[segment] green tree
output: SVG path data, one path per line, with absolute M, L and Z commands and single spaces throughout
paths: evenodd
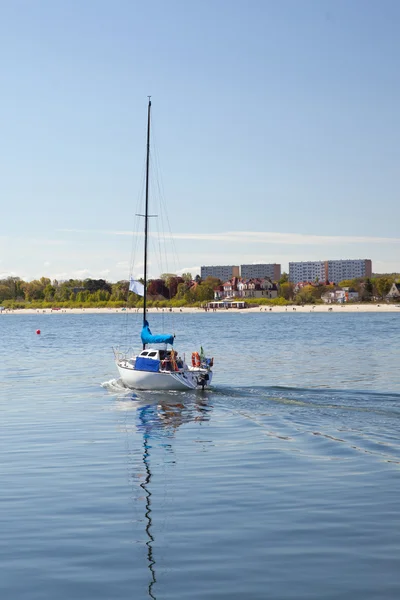
M 108 301 L 110 297 L 110 292 L 106 289 L 98 289 L 94 294 L 95 298 L 97 302 L 102 301 Z
M 204 282 L 202 283 L 197 285 L 193 290 L 195 299 L 196 301 L 201 302 L 212 300 L 214 299 L 214 287 Z
M 123 281 L 119 281 L 111 286 L 112 289 L 111 300 L 116 301 L 126 301 L 128 296 L 129 284 L 129 282 L 125 280 L 121 280 Z
M 177 291 L 175 298 L 179 300 L 185 299 L 184 298 L 187 290 L 188 290 L 188 286 L 185 282 L 178 284 Z
M 279 290 L 278 295 L 286 300 L 290 300 L 293 299 L 294 293 L 294 284 L 290 282 L 283 282 L 283 283 L 279 285 Z
M 296 302 L 305 303 L 312 303 L 321 298 L 321 291 L 318 287 L 311 285 L 306 285 L 296 294 L 295 299 Z
M 375 286 L 377 294 L 379 297 L 384 298 L 388 293 L 394 281 L 395 280 L 391 277 L 380 277 L 375 280 Z
M 283 272 L 280 279 L 279 280 L 279 285 L 281 285 L 288 282 L 289 280 L 288 274 L 285 272 Z
M 363 288 L 361 296 L 362 301 L 371 301 L 373 293 L 373 285 L 370 279 L 371 278 L 366 278 Z
M 1 281 L 0 282 L 0 302 L 2 302 L 5 300 L 13 299 L 13 296 L 11 287 L 5 283 L 4 284 L 4 280 L 3 280 Z
M 44 298 L 44 286 L 41 280 L 34 280 L 24 284 L 23 288 L 24 288 L 25 299 L 28 301 L 43 300 Z M 51 280 L 46 280 L 49 282 Z
M 183 281 L 182 277 L 170 277 L 168 281 L 168 291 L 169 293 L 168 298 L 172 299 L 176 294 L 177 293 L 177 289 L 179 284 L 183 283 Z
M 71 284 L 68 282 L 61 282 L 55 289 L 54 299 L 61 302 L 64 302 L 69 300 L 72 290 Z
M 91 293 L 95 292 L 99 290 L 104 290 L 111 294 L 112 288 L 111 290 L 111 285 L 104 280 L 102 279 L 95 280 L 93 279 L 86 279 L 84 282 L 84 288 L 88 290 Z M 73 286 L 76 287 L 78 286 Z
M 196 297 L 192 287 L 187 289 L 184 296 L 184 299 L 187 304 L 194 304 L 192 303 L 196 302 Z
M 24 287 L 26 282 L 17 277 L 10 276 L 0 281 L 1 285 L 4 285 L 3 292 L 7 297 L 7 299 L 20 300 L 24 300 Z M 7 287 L 9 291 L 5 292 Z
M 214 289 L 221 285 L 222 283 L 220 279 L 216 277 L 210 276 L 208 276 L 200 283 L 205 284 Z
M 342 288 L 345 287 L 355 287 L 356 285 L 356 280 L 354 279 L 346 279 L 348 280 L 344 280 L 340 281 L 338 285 Z
M 44 293 L 44 297 L 45 301 L 50 302 L 54 299 L 54 296 L 56 291 L 55 287 L 50 284 L 50 281 L 45 287 L 43 291 Z
M 172 273 L 164 273 L 160 275 L 159 279 L 160 279 L 164 282 L 165 286 L 165 287 L 169 289 L 171 281 L 171 280 L 176 278 L 177 276 L 176 274 Z
M 76 295 L 76 301 L 80 303 L 84 303 L 86 302 L 89 295 L 88 289 L 84 291 L 79 291 Z

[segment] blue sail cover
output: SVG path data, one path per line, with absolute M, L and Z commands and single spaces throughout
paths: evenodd
M 149 325 L 147 320 L 145 319 L 141 334 L 141 339 L 143 344 L 160 343 L 164 343 L 173 345 L 174 337 L 172 334 L 167 334 L 153 335 L 150 330 Z

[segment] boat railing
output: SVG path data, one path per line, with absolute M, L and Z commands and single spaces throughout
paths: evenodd
M 130 358 L 134 355 L 134 351 L 132 347 L 126 348 L 117 347 L 113 347 L 112 349 L 114 354 L 115 360 L 118 361 Z

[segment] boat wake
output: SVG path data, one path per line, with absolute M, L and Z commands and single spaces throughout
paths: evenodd
M 211 394 L 211 390 L 204 391 L 198 390 L 133 390 L 126 387 L 121 379 L 111 379 L 100 384 L 102 388 L 108 391 L 111 395 L 126 398 L 132 401 L 147 403 L 162 402 L 170 402 L 183 401 L 187 402 L 194 401 L 209 401 Z
M 121 379 L 117 379 L 113 378 L 100 384 L 101 386 L 102 387 L 110 392 L 119 394 L 122 393 L 131 393 L 132 391 L 125 387 Z

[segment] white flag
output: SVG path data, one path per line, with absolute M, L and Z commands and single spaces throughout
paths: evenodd
M 137 294 L 137 295 L 144 296 L 144 285 L 138 281 L 137 281 L 132 278 L 130 280 L 129 291 L 131 291 Z

